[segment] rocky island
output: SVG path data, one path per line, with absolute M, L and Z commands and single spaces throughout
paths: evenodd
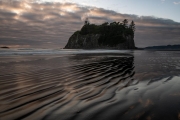
M 69 39 L 67 44 L 65 47 L 65 49 L 136 49 L 134 41 L 134 39 L 135 25 L 133 21 L 128 26 L 128 21 L 126 18 L 122 23 L 118 22 L 114 22 L 110 23 L 107 22 L 100 25 L 90 24 L 88 20 L 87 18 L 83 26 L 80 31 L 76 31 Z
M 9 49 L 9 47 L 5 46 L 1 47 L 0 48 L 6 49 Z

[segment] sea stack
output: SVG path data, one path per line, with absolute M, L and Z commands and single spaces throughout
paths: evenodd
M 108 23 L 107 22 L 100 25 L 91 24 L 86 20 L 84 25 L 81 29 L 80 31 L 76 31 L 69 39 L 67 44 L 65 47 L 65 49 L 136 49 L 134 41 L 135 24 L 134 24 L 133 20 L 130 25 L 128 25 L 128 21 L 125 19 L 122 23 L 118 22 Z

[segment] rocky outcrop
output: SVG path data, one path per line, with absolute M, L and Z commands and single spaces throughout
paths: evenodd
M 70 38 L 66 46 L 65 45 L 65 49 L 134 49 L 136 48 L 135 45 L 133 37 L 131 36 L 130 35 L 125 37 L 125 42 L 117 44 L 117 45 L 113 47 L 100 45 L 99 46 L 98 41 L 101 35 L 99 34 L 89 34 L 85 35 L 77 34 L 73 34 Z
M 64 47 L 67 49 L 90 49 L 97 48 L 99 47 L 98 42 L 98 40 L 100 36 L 99 34 L 91 34 L 85 35 L 75 34 L 71 36 L 66 46 Z
M 118 44 L 115 48 L 120 49 L 135 49 L 136 48 L 135 45 L 133 37 L 129 35 L 129 36 L 124 37 L 126 38 L 126 39 L 124 43 L 122 43 Z
M 9 49 L 9 47 L 5 46 L 1 47 L 0 48 L 6 49 Z

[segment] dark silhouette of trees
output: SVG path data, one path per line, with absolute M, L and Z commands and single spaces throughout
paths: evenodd
M 134 38 L 134 34 L 136 27 L 135 29 L 135 25 L 134 21 L 132 21 L 129 26 L 129 30 L 130 28 L 133 32 L 132 33 L 133 38 Z
M 134 21 L 132 21 L 129 26 L 129 28 L 133 30 L 135 33 L 135 25 Z
M 126 19 L 124 19 L 122 25 L 123 23 L 123 25 L 126 29 L 128 26 L 128 20 Z
M 118 22 L 114 22 L 110 23 L 106 22 L 100 25 L 90 24 L 90 23 L 87 17 L 86 19 L 83 26 L 80 31 L 75 32 L 75 34 L 87 35 L 88 34 L 101 34 L 101 35 L 98 41 L 99 43 L 99 45 L 106 45 L 113 46 L 111 47 L 118 45 L 116 44 L 123 43 L 127 38 L 127 36 L 132 36 L 134 39 L 135 25 L 134 21 L 131 22 L 129 26 L 128 24 L 128 20 L 126 19 L 121 22 L 123 23 Z
M 89 25 L 90 23 L 88 18 L 87 17 L 84 23 L 84 25 Z

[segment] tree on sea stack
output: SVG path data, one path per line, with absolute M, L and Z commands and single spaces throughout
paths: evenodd
M 83 35 L 85 35 L 89 33 L 89 27 L 90 23 L 88 19 L 89 18 L 86 18 L 84 24 L 84 25 L 81 29 L 80 33 Z
M 122 25 L 123 23 L 123 25 L 126 29 L 128 26 L 128 20 L 126 19 L 124 19 Z
M 89 25 L 90 23 L 88 18 L 86 18 L 84 25 Z
M 134 39 L 134 34 L 136 27 L 135 29 L 135 25 L 134 21 L 132 21 L 129 26 L 129 27 L 133 32 L 132 33 Z
M 132 21 L 129 26 L 129 28 L 133 30 L 135 33 L 135 25 L 134 21 Z

